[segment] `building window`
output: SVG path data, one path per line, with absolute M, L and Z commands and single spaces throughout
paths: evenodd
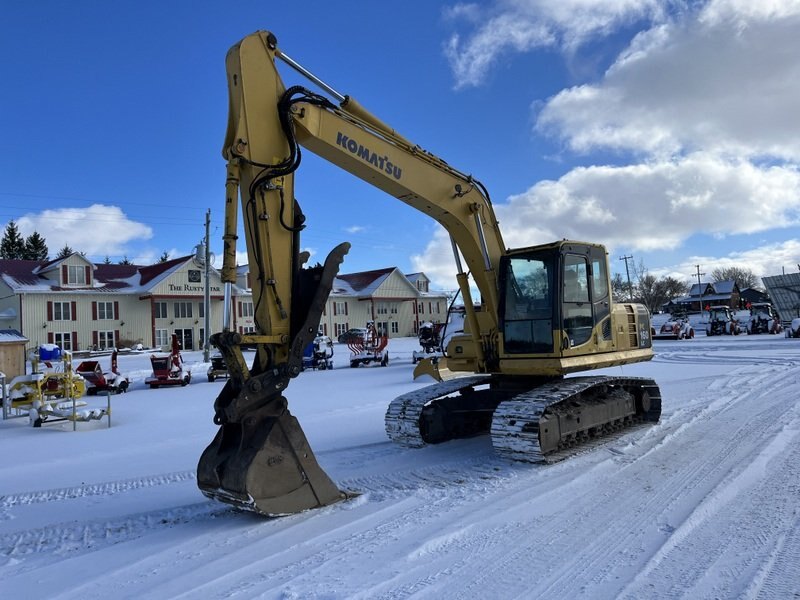
M 418 305 L 418 313 L 420 314 L 424 314 L 424 302 L 419 302 Z
M 154 302 L 153 309 L 154 307 L 154 318 L 168 318 L 168 313 L 167 302 Z
M 440 314 L 440 306 L 439 302 L 436 302 L 435 305 L 435 312 L 436 314 Z
M 381 302 L 377 304 L 377 314 L 379 315 L 383 315 L 388 314 L 388 309 L 386 303 Z
M 163 347 L 169 345 L 169 335 L 167 329 L 155 329 L 155 347 Z
M 97 312 L 99 320 L 109 320 L 114 319 L 113 302 L 97 302 Z
M 255 327 L 253 326 L 241 326 L 240 329 L 241 333 L 246 334 L 255 333 Z
M 334 301 L 334 315 L 348 315 L 347 305 L 346 301 Z
M 107 349 L 115 347 L 114 332 L 112 331 L 98 331 L 98 345 L 99 349 Z
M 253 302 L 240 302 L 240 316 L 245 317 L 254 317 L 254 306 Z
M 72 344 L 72 337 L 71 333 L 65 332 L 54 332 L 54 343 L 59 346 L 62 350 L 69 351 L 73 351 Z
M 338 336 L 344 334 L 348 329 L 348 327 L 346 323 L 336 323 L 335 326 L 335 335 Z
M 174 318 L 192 318 L 192 302 L 174 302 Z
M 72 320 L 71 303 L 69 302 L 61 302 L 53 301 L 53 316 L 54 320 Z
M 68 274 L 67 283 L 70 285 L 86 285 L 86 268 L 83 266 L 68 266 L 67 276 Z
M 398 314 L 398 307 L 396 303 L 392 303 L 390 306 L 390 310 L 391 314 Z
M 391 329 L 391 333 L 395 334 L 399 333 L 399 323 L 396 321 L 391 321 L 390 324 Z
M 199 302 L 198 305 L 198 314 L 199 318 L 204 318 L 204 302 Z

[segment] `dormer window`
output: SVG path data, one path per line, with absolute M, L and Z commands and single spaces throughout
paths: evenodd
M 67 266 L 67 285 L 87 285 L 86 274 L 87 269 L 83 266 Z

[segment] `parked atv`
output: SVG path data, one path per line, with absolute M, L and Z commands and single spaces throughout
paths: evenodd
M 740 324 L 733 316 L 729 307 L 724 305 L 712 306 L 708 309 L 709 315 L 708 323 L 706 327 L 706 332 L 707 336 L 718 335 L 739 335 L 742 331 Z
M 653 338 L 658 339 L 673 339 L 677 340 L 684 339 L 692 339 L 696 335 L 687 315 L 671 315 L 671 318 L 662 325 L 658 333 L 653 333 Z
M 783 328 L 777 313 L 770 303 L 754 303 L 750 305 L 750 320 L 748 324 L 748 334 L 758 334 L 763 333 L 776 334 L 781 332 Z
M 800 338 L 800 318 L 796 318 L 791 321 L 791 323 L 785 331 L 785 337 L 790 338 Z

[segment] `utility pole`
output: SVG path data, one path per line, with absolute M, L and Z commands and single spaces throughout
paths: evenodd
M 624 260 L 625 262 L 627 280 L 628 284 L 629 296 L 629 300 L 633 303 L 633 298 L 632 285 L 630 277 L 628 264 L 628 260 L 633 258 L 632 255 L 628 255 L 619 258 L 619 260 Z
M 699 300 L 699 309 L 701 313 L 704 309 L 702 300 L 703 292 L 701 282 L 701 276 L 706 274 L 704 272 L 700 273 L 700 265 L 696 265 L 696 275 L 698 284 Z
M 207 209 L 205 225 L 205 244 L 204 266 L 205 272 L 204 279 L 205 283 L 204 290 L 204 345 L 204 362 L 209 362 L 210 358 L 210 285 L 209 279 L 210 271 L 210 209 Z

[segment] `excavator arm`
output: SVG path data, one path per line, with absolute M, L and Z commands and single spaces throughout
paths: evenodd
M 280 51 L 274 35 L 263 30 L 247 37 L 229 51 L 226 60 L 229 94 L 229 118 L 222 155 L 227 161 L 226 201 L 222 277 L 225 284 L 237 282 L 236 249 L 240 221 L 244 232 L 250 269 L 256 331 L 246 334 L 226 330 L 211 337 L 225 357 L 231 375 L 215 403 L 215 421 L 220 427 L 216 438 L 203 454 L 198 467 L 198 485 L 206 495 L 264 514 L 284 514 L 335 502 L 344 497 L 319 467 L 296 419 L 289 412 L 283 391 L 302 368 L 302 350 L 314 337 L 337 270 L 350 246 L 345 242 L 334 249 L 321 267 L 303 268 L 308 256 L 299 250 L 305 218 L 294 194 L 294 177 L 304 147 L 439 221 L 450 234 L 459 268 L 459 287 L 467 306 L 476 371 L 485 371 L 485 352 L 497 327 L 497 264 L 505 248 L 487 193 L 481 184 L 402 137 L 351 99 L 328 88 Z M 323 96 L 298 86 L 287 89 L 275 66 L 278 59 L 303 72 L 341 101 L 338 106 Z M 459 260 L 463 256 L 484 307 L 479 317 L 472 303 L 467 275 Z M 241 351 L 243 345 L 256 346 L 256 357 L 249 368 Z

